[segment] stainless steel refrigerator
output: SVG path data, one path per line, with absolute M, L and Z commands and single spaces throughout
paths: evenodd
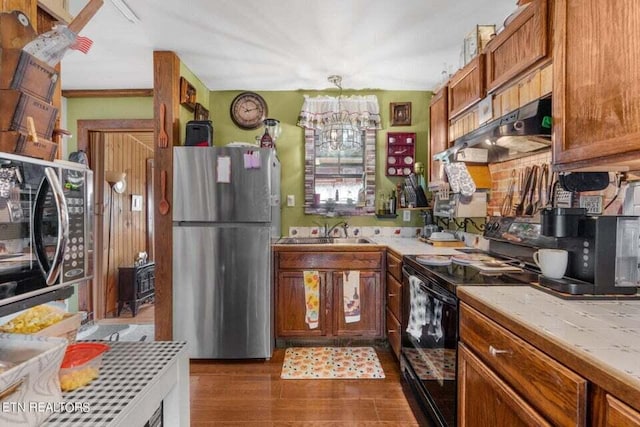
M 280 165 L 274 150 L 249 147 L 174 147 L 173 198 L 173 339 L 187 342 L 191 358 L 212 359 L 257 358 L 270 358 L 274 347 L 274 301 L 271 242 L 280 236 Z

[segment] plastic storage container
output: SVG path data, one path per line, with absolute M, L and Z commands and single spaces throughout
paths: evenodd
M 83 386 L 89 383 L 99 376 L 99 371 L 102 364 L 102 354 L 110 348 L 108 345 L 99 343 L 76 343 L 68 346 L 63 360 L 59 374 L 60 384 L 62 391 L 70 391 Z

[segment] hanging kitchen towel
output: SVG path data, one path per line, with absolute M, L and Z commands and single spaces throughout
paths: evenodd
M 319 290 L 320 280 L 318 271 L 304 271 L 303 275 L 305 290 L 305 306 L 306 312 L 305 317 L 305 321 L 308 325 L 310 329 L 314 329 L 318 327 L 319 315 Z
M 360 303 L 360 271 L 345 271 L 343 274 L 343 296 L 345 320 L 346 323 L 354 323 L 360 321 L 361 306 Z
M 421 280 L 415 276 L 409 276 L 410 292 L 410 313 L 408 321 L 408 325 L 406 331 L 414 338 L 419 341 L 422 335 L 422 327 L 429 322 L 427 309 L 428 299 L 426 293 L 420 289 Z
M 429 326 L 427 330 L 427 335 L 432 336 L 437 343 L 443 337 L 442 322 L 442 316 L 443 302 L 438 300 L 434 300 L 434 316 L 430 319 Z
M 465 196 L 472 196 L 476 189 L 476 185 L 467 168 L 465 162 L 453 162 L 445 165 L 445 170 L 447 174 L 448 180 L 452 190 L 455 193 L 459 193 Z

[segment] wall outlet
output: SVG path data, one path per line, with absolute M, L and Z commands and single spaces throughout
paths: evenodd
M 295 196 L 293 195 L 287 195 L 287 206 L 290 207 L 294 207 L 295 205 Z
M 403 221 L 406 222 L 410 222 L 411 220 L 411 211 L 407 210 L 403 211 Z

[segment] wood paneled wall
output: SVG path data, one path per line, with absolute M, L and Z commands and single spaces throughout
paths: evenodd
M 146 208 L 148 202 L 146 184 L 152 177 L 147 177 L 147 159 L 154 157 L 152 139 L 148 133 L 107 132 L 103 134 L 104 154 L 104 171 L 111 171 L 126 172 L 127 190 L 121 194 L 110 192 L 109 186 L 105 187 L 105 192 L 104 233 L 105 238 L 103 248 L 103 253 L 106 289 L 106 313 L 111 313 L 116 310 L 118 295 L 118 268 L 122 266 L 132 266 L 138 252 L 148 251 L 147 244 Z M 143 205 L 141 211 L 132 211 L 132 195 L 143 195 Z M 111 231 L 109 236 L 109 226 Z

